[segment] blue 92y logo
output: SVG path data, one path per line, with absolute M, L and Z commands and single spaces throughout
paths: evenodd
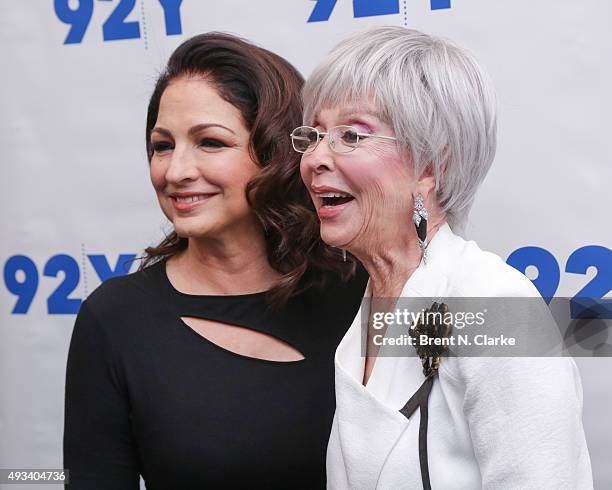
M 400 0 L 353 0 L 354 18 L 396 14 L 400 13 Z M 336 5 L 337 0 L 317 0 L 314 8 L 307 22 L 315 22 L 328 21 Z M 451 7 L 451 0 L 429 0 L 431 10 L 447 9 Z
M 55 13 L 60 21 L 70 26 L 69 32 L 63 44 L 77 44 L 81 43 L 91 20 L 94 9 L 94 0 L 54 0 Z M 132 39 L 141 37 L 139 20 L 126 22 L 125 19 L 130 15 L 134 8 L 136 0 L 120 0 L 102 26 L 103 41 Z M 180 10 L 182 0 L 158 0 L 164 15 L 166 35 L 176 35 L 182 33 Z M 109 2 L 114 0 L 97 0 L 100 1 Z M 70 7 L 76 4 L 75 8 Z
M 612 319 L 612 299 L 603 298 L 612 290 L 612 250 L 604 246 L 588 245 L 575 250 L 569 257 L 565 266 L 565 273 L 586 275 L 590 267 L 596 268 L 597 273 L 570 301 L 571 318 L 591 318 Z M 77 314 L 81 303 L 81 298 L 69 298 L 81 281 L 81 270 L 78 260 L 67 254 L 57 254 L 48 259 L 42 268 L 42 276 L 51 278 L 64 277 L 46 300 L 48 314 Z M 41 278 L 39 269 L 32 259 L 24 255 L 14 255 L 5 262 L 3 273 L 5 288 L 17 298 L 11 314 L 27 314 L 35 298 Z M 533 246 L 518 248 L 507 258 L 507 263 L 524 274 L 530 265 L 538 269 L 538 277 L 532 281 L 544 299 L 549 303 L 557 290 L 560 281 L 561 271 L 558 261 L 548 250 Z M 111 277 L 129 273 L 135 254 L 121 254 L 117 260 L 115 266 L 111 267 L 106 256 L 101 254 L 88 254 L 86 256 L 100 281 L 104 281 Z
M 612 319 L 612 299 L 602 299 L 612 288 L 612 250 L 606 247 L 591 245 L 582 247 L 576 250 L 569 256 L 565 266 L 565 272 L 575 274 L 586 275 L 590 267 L 596 268 L 597 273 L 570 301 L 571 318 L 581 318 L 596 311 L 596 318 Z M 548 304 L 554 296 L 560 283 L 561 271 L 558 261 L 548 250 L 533 246 L 527 246 L 516 250 L 507 258 L 507 263 L 524 274 L 529 266 L 534 266 L 538 272 L 538 276 L 531 280 Z
M 82 300 L 78 298 L 68 298 L 77 287 L 80 281 L 81 272 L 77 260 L 69 255 L 65 254 L 58 254 L 51 257 L 45 264 L 41 274 L 46 277 L 57 277 L 61 272 L 63 279 L 47 299 L 47 314 L 74 314 L 78 313 Z M 39 269 L 32 259 L 24 255 L 14 255 L 8 259 L 4 267 L 3 275 L 6 289 L 17 298 L 11 314 L 26 314 L 31 306 L 37 291 L 40 279 Z M 136 254 L 121 254 L 112 269 L 105 255 L 91 254 L 87 256 L 100 281 L 104 281 L 114 276 L 128 274 L 131 265 L 129 262 L 135 258 Z

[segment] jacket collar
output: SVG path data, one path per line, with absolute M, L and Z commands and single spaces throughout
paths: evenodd
M 367 322 L 370 291 L 369 281 L 364 301 L 351 326 L 342 340 L 335 354 L 337 439 L 333 444 L 334 449 L 329 453 L 331 464 L 341 464 L 335 460 L 340 450 L 347 480 L 356 488 L 374 488 L 383 469 L 388 456 L 410 422 L 398 411 L 423 382 L 421 362 L 416 356 L 394 357 L 379 356 L 366 386 L 362 384 L 365 362 L 362 351 L 366 330 L 362 328 L 362 318 Z M 449 267 L 461 252 L 464 240 L 453 233 L 448 224 L 444 223 L 434 235 L 428 247 L 428 260 L 426 264 L 422 262 L 406 282 L 402 290 L 401 297 L 433 297 L 444 296 L 447 288 Z
M 445 222 L 434 235 L 428 246 L 428 257 L 427 264 L 423 261 L 407 280 L 403 287 L 400 297 L 408 298 L 429 297 L 443 297 L 448 287 L 448 273 L 452 269 L 451 265 L 457 258 L 463 248 L 465 241 L 451 230 L 450 226 Z M 338 346 L 335 357 L 337 366 L 356 381 L 362 384 L 365 361 L 362 350 L 362 345 L 365 345 L 365 329 L 362 329 L 362 320 L 366 322 L 369 314 L 369 302 L 371 295 L 371 283 L 369 279 L 361 306 L 351 326 Z M 390 364 L 390 358 L 382 356 L 377 359 L 376 364 Z

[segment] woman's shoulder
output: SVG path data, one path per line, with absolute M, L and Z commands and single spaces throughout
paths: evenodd
M 152 293 L 156 289 L 151 286 L 154 277 L 155 269 L 146 269 L 107 278 L 92 291 L 81 304 L 74 324 L 70 350 L 82 350 L 84 356 L 89 356 L 96 352 L 101 355 L 121 356 L 122 353 L 133 352 L 136 342 L 143 337 L 143 329 L 146 329 L 149 337 L 153 330 L 147 328 L 150 324 L 148 317 L 155 314 L 154 309 L 158 303 Z
M 467 240 L 455 235 L 455 246 L 459 253 L 450 268 L 448 279 L 451 290 L 458 296 L 489 297 L 539 297 L 540 294 L 529 278 L 519 271 L 506 263 L 500 256 L 492 252 L 484 250 L 473 240 Z
M 158 288 L 153 287 L 158 279 L 160 263 L 159 262 L 144 268 L 126 274 L 109 277 L 96 287 L 87 297 L 85 302 L 95 316 L 107 316 L 117 313 L 127 313 L 135 305 L 146 305 L 155 301 L 154 291 Z

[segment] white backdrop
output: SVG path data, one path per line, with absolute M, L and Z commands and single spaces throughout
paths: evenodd
M 288 58 L 306 77 L 325 53 L 346 34 L 370 25 L 403 25 L 450 38 L 471 49 L 492 75 L 498 94 L 500 113 L 498 154 L 475 203 L 466 235 L 506 259 L 515 251 L 513 263 L 532 264 L 525 272 L 546 293 L 572 297 L 587 285 L 589 295 L 609 298 L 612 281 L 612 227 L 608 217 L 611 206 L 612 160 L 608 146 L 612 128 L 612 1 L 603 0 L 256 0 L 2 0 L 0 7 L 0 105 L 2 242 L 0 248 L 4 279 L 0 289 L 0 468 L 61 468 L 65 363 L 72 328 L 80 302 L 113 271 L 120 257 L 142 253 L 143 248 L 158 241 L 168 224 L 161 212 L 149 180 L 144 141 L 146 106 L 156 78 L 174 47 L 193 35 L 213 29 L 236 33 Z M 612 359 L 579 359 L 584 389 L 584 420 L 597 488 L 612 488 L 611 445 L 612 439 Z

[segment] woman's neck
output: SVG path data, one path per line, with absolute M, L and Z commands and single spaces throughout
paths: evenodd
M 422 253 L 415 233 L 410 230 L 401 236 L 397 236 L 392 242 L 350 251 L 362 262 L 370 277 L 371 297 L 388 298 L 398 298 L 405 284 L 421 263 Z M 443 219 L 429 225 L 427 240 L 429 243 L 439 228 L 446 221 Z
M 189 238 L 187 249 L 177 256 L 169 259 L 176 289 L 189 294 L 245 294 L 268 290 L 272 288 L 281 275 L 270 266 L 267 257 L 265 240 L 261 229 L 251 233 L 227 234 L 221 236 L 209 237 Z

